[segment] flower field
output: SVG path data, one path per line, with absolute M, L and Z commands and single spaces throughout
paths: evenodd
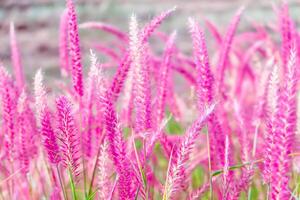
M 27 49 L 18 42 L 18 31 L 12 21 L 9 28 L 10 61 L 7 65 L 0 61 L 0 199 L 27 200 L 49 199 L 102 200 L 146 200 L 150 199 L 175 200 L 219 199 L 226 200 L 288 200 L 300 198 L 300 155 L 298 131 L 300 127 L 298 107 L 298 95 L 300 71 L 300 35 L 296 21 L 291 17 L 288 3 L 274 4 L 273 9 L 276 19 L 265 24 L 259 21 L 247 21 L 249 28 L 242 31 L 238 29 L 242 19 L 247 18 L 247 7 L 242 7 L 232 13 L 231 21 L 219 28 L 211 19 L 186 18 L 186 37 L 175 31 L 162 31 L 160 27 L 179 12 L 176 6 L 164 11 L 142 24 L 138 14 L 128 15 L 128 30 L 123 29 L 115 25 L 98 21 L 79 22 L 75 0 L 66 0 L 65 10 L 61 13 L 58 31 L 59 35 L 57 54 L 59 77 L 47 81 L 48 75 L 43 68 L 36 70 L 30 80 L 25 75 L 29 68 L 22 63 L 22 53 Z M 94 42 L 87 58 L 82 53 L 84 46 L 79 33 L 82 29 L 87 32 L 100 32 L 108 37 L 104 39 L 100 37 Z M 181 41 L 188 46 L 189 51 L 181 50 Z M 34 64 L 36 55 L 31 55 Z

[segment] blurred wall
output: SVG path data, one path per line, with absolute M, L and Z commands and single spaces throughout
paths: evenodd
M 246 10 L 241 22 L 240 30 L 245 28 L 254 20 L 263 23 L 276 23 L 276 17 L 272 9 L 272 2 L 275 3 L 279 1 L 259 0 L 79 0 L 75 0 L 79 17 L 79 22 L 94 21 L 102 21 L 119 26 L 122 30 L 127 31 L 128 19 L 132 12 L 136 13 L 142 23 L 149 20 L 155 15 L 176 5 L 178 8 L 175 14 L 163 24 L 162 29 L 169 33 L 173 30 L 177 30 L 180 43 L 182 48 L 191 48 L 190 42 L 186 25 L 188 16 L 195 17 L 198 21 L 203 23 L 204 16 L 218 25 L 220 30 L 224 30 L 237 9 L 242 5 L 246 5 Z M 63 0 L 0 0 L 0 60 L 10 69 L 10 65 L 9 34 L 8 33 L 10 20 L 14 22 L 16 27 L 17 35 L 21 51 L 23 63 L 28 80 L 31 80 L 35 70 L 40 67 L 46 72 L 48 76 L 55 76 L 59 73 L 58 62 L 58 36 L 59 18 L 64 8 L 65 4 Z M 99 42 L 106 40 L 106 36 L 100 33 L 82 30 L 80 33 L 82 44 L 85 48 L 83 51 L 83 55 L 86 61 L 88 50 L 88 46 L 95 40 Z M 300 0 L 289 0 L 291 13 L 298 22 L 300 19 L 297 15 L 300 11 Z

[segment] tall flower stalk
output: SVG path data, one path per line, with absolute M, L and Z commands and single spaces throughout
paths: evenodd
M 277 105 L 275 113 L 274 127 L 274 144 L 275 148 L 270 156 L 273 156 L 273 162 L 271 166 L 271 178 L 270 182 L 271 188 L 270 187 L 271 192 L 270 195 L 272 199 L 284 199 L 290 197 L 290 191 L 288 187 L 289 179 L 289 172 L 291 165 L 291 159 L 289 155 L 292 151 L 294 146 L 294 142 L 296 127 L 296 114 L 297 106 L 296 108 L 297 75 L 296 70 L 297 56 L 297 52 L 295 48 L 292 48 L 290 52 L 289 62 L 287 67 L 288 71 L 284 78 L 284 81 L 280 90 L 279 96 L 277 98 Z
M 10 37 L 11 55 L 11 60 L 13 65 L 14 75 L 15 73 L 16 83 L 19 91 L 20 93 L 23 89 L 25 85 L 25 79 L 23 71 L 23 67 L 22 67 L 20 51 L 18 45 L 15 31 L 15 27 L 13 22 L 11 22 L 10 27 Z
M 58 139 L 60 140 L 61 144 L 60 143 L 60 148 L 62 152 L 62 156 L 61 157 L 63 164 L 70 174 L 71 178 L 75 179 L 78 177 L 79 173 L 79 154 L 78 132 L 76 127 L 76 123 L 73 114 L 73 108 L 71 103 L 65 96 L 61 96 L 56 99 L 57 116 L 58 126 Z
M 172 199 L 172 198 L 181 188 L 184 184 L 189 157 L 195 145 L 197 137 L 199 133 L 203 127 L 208 117 L 213 111 L 215 106 L 212 105 L 195 121 L 187 131 L 175 153 L 173 158 L 171 155 L 169 166 L 167 177 L 164 190 L 163 199 L 166 200 Z
M 79 35 L 77 17 L 75 9 L 75 4 L 74 6 L 73 0 L 67 0 L 67 7 L 68 17 L 67 15 L 68 22 L 68 26 L 69 46 L 69 52 L 71 60 L 73 86 L 76 92 L 79 96 L 83 96 L 84 92 L 83 83 L 83 76 L 81 58 L 80 42 Z

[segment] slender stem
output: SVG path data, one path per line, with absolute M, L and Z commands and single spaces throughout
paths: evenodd
M 108 199 L 108 200 L 112 200 L 113 194 L 117 184 L 118 180 L 118 176 L 116 176 L 115 183 L 114 181 L 113 187 L 111 191 L 110 196 Z
M 42 159 L 46 168 L 47 173 L 49 177 L 50 184 L 50 186 L 53 180 L 55 186 L 57 185 L 57 181 L 53 170 L 48 164 L 48 163 L 45 158 L 44 153 L 42 155 Z
M 83 140 L 84 140 L 82 128 L 82 115 L 83 111 L 82 104 L 82 98 L 80 95 L 79 104 L 79 131 L 81 139 L 81 145 L 82 159 L 83 171 L 84 187 L 84 193 L 86 198 L 87 196 L 87 191 L 86 193 L 87 189 L 85 188 L 87 188 L 86 183 L 86 178 L 87 174 L 86 176 L 85 163 L 85 157 L 84 144 Z
M 45 189 L 45 184 L 41 181 L 43 180 L 39 180 L 39 182 L 41 186 L 44 196 L 47 196 L 47 193 Z M 42 177 L 42 173 L 41 173 L 37 163 L 35 163 L 35 169 L 38 175 L 38 177 Z
M 211 160 L 210 149 L 210 139 L 208 129 L 207 131 L 207 146 L 208 156 L 208 160 L 209 176 L 209 184 L 210 190 L 209 188 L 210 192 L 209 192 L 210 194 L 210 200 L 214 199 L 213 198 L 213 189 L 212 174 Z
M 88 196 L 91 194 L 92 190 L 92 188 L 94 181 L 96 173 L 97 166 L 98 164 L 98 160 L 100 155 L 101 145 L 99 145 L 99 146 L 96 159 L 94 167 L 91 181 L 90 186 L 88 192 Z M 98 143 L 102 144 L 104 138 L 104 134 L 102 132 L 102 135 L 100 139 L 100 142 Z
M 100 145 L 97 153 L 97 155 L 96 160 L 94 165 L 92 177 L 88 192 L 88 196 L 91 194 L 94 181 L 94 180 L 96 173 L 97 166 L 100 153 L 101 146 Z
M 86 194 L 87 189 L 85 188 L 87 188 L 86 183 L 87 179 L 86 178 L 87 174 L 86 176 L 85 165 L 85 160 L 84 155 L 82 155 L 82 159 L 83 171 L 84 185 L 84 193 L 86 198 L 87 196 L 87 192 Z
M 257 143 L 258 130 L 260 125 L 260 122 L 258 122 L 256 126 L 253 140 L 252 155 L 252 159 L 253 159 L 255 158 Z M 252 192 L 252 187 L 250 186 L 248 190 L 248 200 L 252 199 L 251 198 Z
M 268 183 L 267 188 L 267 196 L 266 200 L 269 200 L 270 198 L 269 199 L 271 187 L 270 183 Z
M 75 185 L 74 183 L 72 174 L 70 168 L 68 170 L 69 176 L 71 183 L 71 187 L 72 195 L 74 200 L 77 200 L 76 190 Z
M 230 166 L 229 167 L 228 169 L 231 170 L 239 169 L 240 168 L 248 165 L 252 165 L 263 162 L 265 160 L 261 159 L 259 159 L 249 162 L 247 162 L 243 163 Z M 223 173 L 223 169 L 219 169 L 221 170 L 217 170 L 213 172 L 212 177 L 219 175 L 222 173 Z M 294 153 L 290 153 L 289 156 L 292 157 L 300 156 L 300 152 L 296 152 Z
M 251 200 L 252 192 L 252 188 L 251 186 L 248 190 L 248 200 Z
M 32 182 L 31 179 L 31 177 L 29 173 L 25 175 L 27 176 L 25 178 L 27 183 L 29 194 L 31 199 L 35 199 L 33 197 L 32 191 L 32 187 L 30 183 Z
M 67 200 L 68 200 L 68 199 L 64 186 L 62 178 L 60 174 L 60 172 L 57 164 L 56 166 L 57 172 L 59 179 L 59 183 L 60 181 L 61 188 L 63 192 L 64 199 Z
M 11 181 L 11 190 L 10 192 L 11 196 L 10 194 L 11 198 L 14 192 L 14 179 L 12 176 Z M 12 170 L 11 174 L 14 174 L 14 165 L 13 160 L 10 160 L 11 164 L 11 170 Z

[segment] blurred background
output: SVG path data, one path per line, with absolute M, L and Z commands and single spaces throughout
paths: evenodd
M 168 18 L 159 29 L 169 33 L 177 29 L 179 46 L 183 51 L 188 52 L 191 48 L 191 42 L 188 34 L 187 25 L 187 18 L 190 16 L 196 18 L 202 25 L 205 18 L 216 24 L 220 31 L 224 32 L 232 17 L 238 8 L 244 5 L 246 9 L 239 27 L 239 31 L 245 29 L 250 25 L 252 21 L 257 21 L 266 24 L 276 23 L 276 17 L 272 7 L 281 1 L 259 0 L 75 0 L 79 23 L 91 21 L 100 21 L 115 25 L 124 31 L 128 31 L 128 20 L 132 12 L 136 13 L 141 24 L 143 24 L 154 16 L 167 9 L 177 6 L 177 11 L 169 18 Z M 7 68 L 10 68 L 9 25 L 12 20 L 15 24 L 18 41 L 22 57 L 22 61 L 25 71 L 28 80 L 32 80 L 32 77 L 37 68 L 42 68 L 46 73 L 48 77 L 54 77 L 59 74 L 58 43 L 59 18 L 65 7 L 65 0 L 0 0 L 0 60 L 4 63 Z M 88 51 L 92 43 L 106 41 L 108 36 L 96 30 L 80 30 L 83 57 L 86 64 Z M 300 18 L 300 0 L 289 0 L 290 12 L 294 20 L 299 24 Z

